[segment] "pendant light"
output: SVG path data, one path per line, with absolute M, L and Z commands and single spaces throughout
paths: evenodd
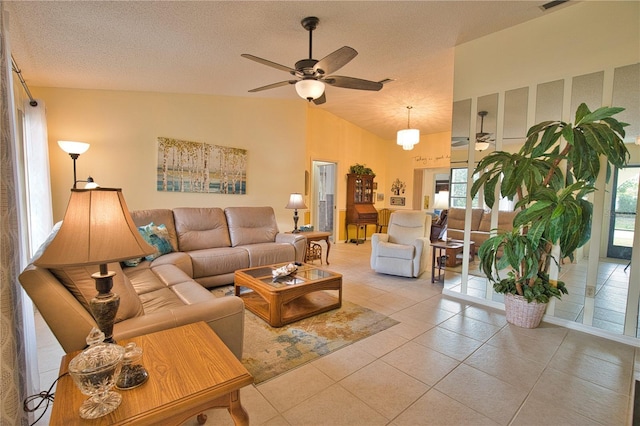
M 414 129 L 410 128 L 410 112 L 413 106 L 407 106 L 408 114 L 407 129 L 402 129 L 397 132 L 397 144 L 402 146 L 404 150 L 412 150 L 415 144 L 418 144 L 420 139 L 420 134 L 419 129 Z

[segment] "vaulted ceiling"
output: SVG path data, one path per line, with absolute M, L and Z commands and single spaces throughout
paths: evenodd
M 6 1 L 2 3 L 8 12 L 12 52 L 29 86 L 145 91 L 291 99 L 299 99 L 292 84 L 252 94 L 247 90 L 292 78 L 288 73 L 242 58 L 240 54 L 247 53 L 290 67 L 309 54 L 309 36 L 300 23 L 305 16 L 316 16 L 321 20 L 313 35 L 313 57 L 319 60 L 344 45 L 352 47 L 360 53 L 335 74 L 376 81 L 393 79 L 378 92 L 326 87 L 326 104 L 311 107 L 324 109 L 385 139 L 394 139 L 396 131 L 406 126 L 408 105 L 412 106 L 411 124 L 423 133 L 447 132 L 451 126 L 454 49 L 457 45 L 544 15 L 559 8 L 543 11 L 540 7 L 545 1 Z

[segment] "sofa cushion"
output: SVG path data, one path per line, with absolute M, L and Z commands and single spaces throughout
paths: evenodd
M 165 225 L 173 251 L 178 251 L 179 249 L 178 242 L 173 213 L 171 209 L 150 209 L 148 210 L 139 210 L 130 212 L 131 215 L 134 222 L 138 227 L 146 225 L 152 222 L 158 225 L 162 224 Z
M 464 230 L 465 222 L 465 218 L 466 210 L 458 208 L 450 208 L 449 211 L 447 221 L 447 226 L 449 229 Z M 482 218 L 484 211 L 483 209 L 472 209 L 471 220 L 471 231 L 476 231 L 479 229 Z
M 91 275 L 99 271 L 99 265 L 93 265 L 89 266 L 82 266 L 68 267 L 57 269 L 49 269 L 53 274 L 74 296 L 83 306 L 87 311 L 91 312 L 89 302 L 97 294 L 95 282 Z M 143 306 L 133 286 L 129 279 L 124 273 L 119 263 L 110 263 L 107 270 L 115 272 L 113 279 L 113 287 L 112 291 L 120 296 L 120 305 L 116 315 L 115 322 L 119 322 L 127 319 L 136 317 L 144 314 Z
M 197 250 L 231 246 L 227 225 L 227 221 L 223 210 L 219 208 L 175 208 L 173 211 L 178 240 L 180 251 L 186 252 Z
M 480 224 L 478 228 L 478 231 L 486 232 L 490 232 L 491 230 L 491 213 L 490 211 L 488 212 L 484 212 L 481 219 Z
M 275 242 L 275 237 L 279 232 L 273 208 L 269 207 L 230 207 L 225 209 L 231 242 L 232 247 L 244 245 L 272 242 Z
M 234 272 L 235 270 L 249 267 L 249 256 L 247 251 L 241 248 L 223 247 L 218 248 L 198 250 L 189 252 L 192 260 L 193 268 L 193 278 L 198 278 L 203 277 L 220 275 Z
M 295 250 L 293 245 L 280 243 L 259 243 L 240 246 L 236 247 L 244 249 L 249 253 L 249 267 L 259 266 L 280 263 L 290 262 L 295 259 Z

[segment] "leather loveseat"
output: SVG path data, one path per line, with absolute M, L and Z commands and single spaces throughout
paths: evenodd
M 470 239 L 475 243 L 474 247 L 477 255 L 480 245 L 490 237 L 491 225 L 491 211 L 487 211 L 477 208 L 473 208 L 471 216 L 471 232 Z M 447 223 L 447 238 L 462 240 L 464 236 L 464 230 L 466 209 L 451 208 L 448 210 Z M 518 212 L 499 211 L 497 228 L 504 231 L 512 229 L 513 220 Z
M 119 263 L 108 264 L 108 269 L 115 272 L 113 291 L 119 294 L 121 299 L 113 334 L 115 340 L 128 338 L 199 321 L 205 321 L 239 359 L 242 355 L 244 320 L 244 305 L 242 300 L 235 296 L 216 298 L 206 287 L 233 283 L 233 272 L 237 269 L 279 262 L 302 261 L 306 245 L 305 237 L 294 234 L 282 234 L 278 232 L 273 209 L 269 207 L 234 207 L 224 210 L 217 208 L 186 208 L 133 211 L 132 216 L 139 227 L 164 225 L 171 247 L 169 252 L 151 260 L 143 260 L 136 266 L 124 266 Z M 96 324 L 89 310 L 89 301 L 96 293 L 94 280 L 90 277 L 99 267 L 69 267 L 56 270 L 43 268 L 30 264 L 20 275 L 19 280 L 66 353 L 85 348 L 85 338 Z

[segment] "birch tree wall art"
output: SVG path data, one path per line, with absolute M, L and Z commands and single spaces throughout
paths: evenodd
M 157 191 L 210 193 L 225 194 L 246 194 L 246 177 L 247 151 L 243 149 L 215 145 L 169 138 L 158 137 Z

